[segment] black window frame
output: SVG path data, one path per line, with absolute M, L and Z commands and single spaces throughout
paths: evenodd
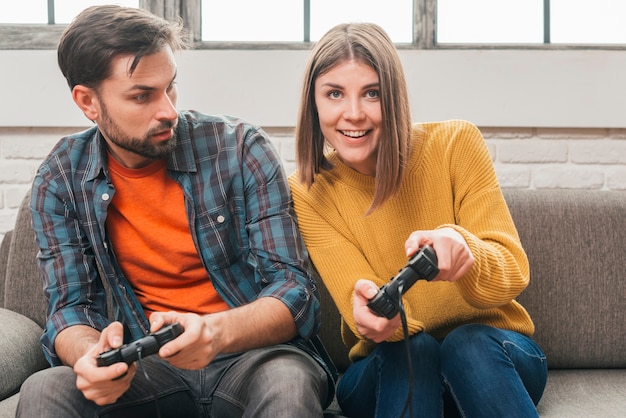
M 438 44 L 436 38 L 437 0 L 413 0 L 414 21 L 413 26 L 413 42 L 396 44 L 399 49 L 449 50 L 456 49 L 546 49 L 550 50 L 567 49 L 592 49 L 625 50 L 626 45 L 616 44 L 554 44 L 550 42 L 550 0 L 544 0 L 544 43 L 540 44 Z M 201 36 L 201 0 L 139 0 L 139 6 L 169 20 L 182 18 L 190 36 L 192 49 L 252 49 L 256 50 L 289 49 L 309 49 L 311 45 L 310 38 L 308 40 L 310 0 L 304 0 L 304 33 L 302 42 L 218 42 L 202 41 Z M 5 50 L 18 49 L 36 50 L 41 49 L 56 49 L 59 38 L 66 25 L 58 24 L 0 24 L 0 48 Z M 53 5 L 55 0 L 47 0 Z

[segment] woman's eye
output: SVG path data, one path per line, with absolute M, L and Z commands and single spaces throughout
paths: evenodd
M 335 99 L 340 97 L 341 95 L 341 93 L 339 91 L 335 90 L 331 91 L 328 94 L 329 97 Z
M 366 94 L 368 98 L 379 98 L 380 94 L 378 90 L 369 90 Z

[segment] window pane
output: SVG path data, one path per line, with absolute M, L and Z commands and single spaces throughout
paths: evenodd
M 626 2 L 614 0 L 595 0 L 591 2 L 587 0 L 551 0 L 551 43 L 569 43 L 586 44 L 590 43 L 603 44 L 612 44 L 617 43 L 626 44 L 626 29 L 623 24 L 626 20 Z
M 543 0 L 437 0 L 437 43 L 543 43 Z
M 0 5 L 0 24 L 48 24 L 48 0 L 20 0 L 18 1 L 3 1 Z M 55 0 L 55 23 L 62 24 L 67 24 L 82 10 L 92 5 L 113 4 L 135 7 L 139 7 L 139 0 L 118 0 L 114 1 L 108 0 Z
M 324 33 L 337 24 L 351 22 L 371 22 L 376 23 L 383 27 L 394 43 L 411 43 L 413 39 L 413 0 L 389 0 L 385 1 L 375 0 L 311 0 L 311 41 L 317 41 Z
M 55 23 L 60 24 L 65 24 L 70 23 L 73 18 L 83 10 L 88 7 L 94 5 L 115 4 L 132 7 L 139 7 L 139 0 L 60 0 L 55 0 Z
M 280 42 L 284 41 L 299 42 L 303 41 L 303 0 L 298 0 L 202 0 L 202 41 L 228 41 L 243 42 L 247 41 L 264 42 Z
M 48 20 L 47 5 L 47 0 L 21 0 L 19 1 L 2 1 L 0 5 L 0 24 L 47 24 Z

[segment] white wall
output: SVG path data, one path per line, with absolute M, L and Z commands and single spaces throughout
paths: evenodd
M 626 124 L 623 99 L 626 94 L 626 51 L 554 50 L 442 50 L 432 51 L 400 50 L 410 89 L 415 120 L 432 120 L 452 118 L 469 119 L 481 126 L 504 127 L 582 127 L 625 128 Z M 229 113 L 244 117 L 265 126 L 294 126 L 302 74 L 309 50 L 279 50 L 261 51 L 239 50 L 194 50 L 181 53 L 178 57 L 179 70 L 180 106 L 215 113 Z M 55 51 L 10 51 L 0 51 L 0 78 L 3 82 L 0 126 L 39 126 L 52 127 L 85 125 L 85 120 L 70 100 L 69 91 L 57 67 Z
M 461 118 L 470 120 L 482 128 L 502 187 L 533 188 L 574 188 L 614 190 L 626 193 L 626 115 L 624 101 L 626 94 L 626 51 L 451 50 L 433 51 L 400 50 L 409 85 L 414 120 L 421 121 Z M 179 108 L 191 108 L 209 113 L 227 113 L 243 117 L 266 128 L 276 144 L 288 172 L 294 169 L 293 127 L 297 112 L 302 74 L 309 52 L 304 50 L 251 51 L 247 50 L 197 50 L 183 52 L 178 57 Z M 3 82 L 0 98 L 0 237 L 14 225 L 17 208 L 29 186 L 36 168 L 52 146 L 63 136 L 90 125 L 71 100 L 69 90 L 56 64 L 56 51 L 20 51 L 0 50 L 0 78 Z

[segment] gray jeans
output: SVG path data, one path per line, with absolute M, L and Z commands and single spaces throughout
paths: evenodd
M 279 345 L 237 354 L 219 356 L 202 370 L 179 370 L 157 356 L 149 356 L 141 362 L 149 381 L 139 367 L 129 390 L 114 404 L 101 407 L 86 399 L 76 387 L 76 376 L 71 368 L 62 366 L 46 369 L 29 377 L 21 388 L 17 416 L 29 418 L 38 417 L 163 417 L 269 417 L 273 418 L 304 417 L 323 417 L 322 406 L 325 402 L 329 383 L 324 369 L 306 353 L 292 346 Z

